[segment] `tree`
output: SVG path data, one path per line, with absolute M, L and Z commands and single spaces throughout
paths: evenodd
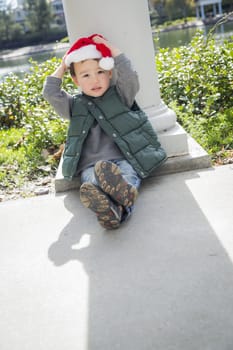
M 9 10 L 2 10 L 4 11 L 0 11 L 0 25 L 1 41 L 9 41 L 11 38 L 11 28 L 13 23 L 12 18 L 12 16 Z
M 194 15 L 195 17 L 194 1 L 192 0 L 149 0 L 150 2 L 150 7 L 153 7 L 157 12 L 161 21 L 168 20 L 166 19 L 173 20 L 178 18 L 182 18 L 187 16 Z
M 30 32 L 45 34 L 49 32 L 51 20 L 51 14 L 50 7 L 46 0 L 26 0 L 25 6 L 27 22 L 28 27 Z

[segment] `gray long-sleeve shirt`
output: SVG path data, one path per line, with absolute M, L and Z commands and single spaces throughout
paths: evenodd
M 112 139 L 102 130 L 97 122 L 91 128 L 83 146 L 82 153 L 78 166 L 77 173 L 81 171 L 99 160 L 122 159 L 123 157 L 122 153 Z M 130 108 L 135 100 L 135 96 L 139 89 L 139 85 L 137 73 L 133 69 L 129 60 L 124 54 L 121 54 L 114 58 L 115 64 L 114 77 L 112 82 L 116 87 L 118 93 L 123 103 Z M 44 84 L 43 95 L 48 102 L 52 105 L 58 115 L 70 120 L 73 101 L 73 96 L 69 94 L 61 88 L 62 80 L 52 76 L 48 76 Z

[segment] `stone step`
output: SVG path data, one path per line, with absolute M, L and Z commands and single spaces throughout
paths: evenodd
M 159 168 L 152 173 L 150 177 L 161 175 L 181 172 L 198 169 L 202 169 L 207 168 L 212 166 L 211 158 L 208 154 L 191 136 L 187 134 L 188 149 L 188 153 L 180 156 L 169 157 L 167 161 Z
M 188 154 L 183 155 L 179 156 L 169 157 L 167 161 L 158 169 L 151 174 L 151 177 L 161 175 L 181 172 L 191 170 L 197 169 L 201 169 L 211 167 L 211 158 L 207 153 L 193 138 L 188 135 L 187 137 L 188 145 Z M 80 187 L 80 179 L 78 178 L 74 180 L 70 181 L 64 179 L 62 175 L 62 159 L 61 159 L 57 172 L 55 179 L 55 190 L 58 194 L 58 192 L 64 192 L 70 190 L 75 189 Z

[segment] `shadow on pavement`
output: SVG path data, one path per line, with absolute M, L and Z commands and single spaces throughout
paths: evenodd
M 60 233 L 58 240 L 49 247 L 49 258 L 58 268 L 71 261 L 79 261 L 82 265 L 89 279 L 88 306 L 87 345 L 85 349 L 92 350 L 177 350 L 231 350 L 233 342 L 233 314 L 233 268 L 232 263 L 211 225 L 187 185 L 187 181 L 199 181 L 198 173 L 192 172 L 153 178 L 144 183 L 141 189 L 135 212 L 129 222 L 116 231 L 108 232 L 99 227 L 93 213 L 81 207 L 77 192 L 68 192 L 64 202 L 66 209 L 74 215 Z M 215 191 L 210 186 L 209 191 Z

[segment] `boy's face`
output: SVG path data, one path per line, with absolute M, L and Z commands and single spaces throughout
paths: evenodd
M 106 92 L 110 85 L 110 80 L 112 76 L 112 71 L 107 71 L 100 68 L 98 60 L 89 59 L 91 60 L 86 60 L 82 62 L 78 62 L 74 63 L 74 68 L 75 76 L 71 77 L 76 85 L 81 87 L 82 90 L 86 95 L 94 97 L 100 97 Z

